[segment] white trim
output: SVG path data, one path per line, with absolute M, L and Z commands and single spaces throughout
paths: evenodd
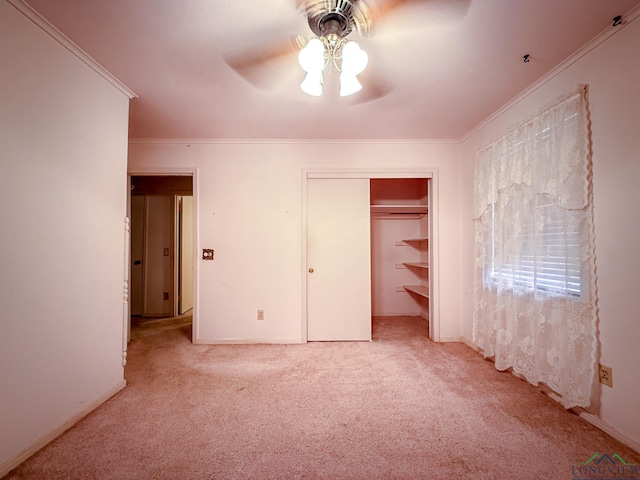
M 439 231 L 439 171 L 437 167 L 432 170 L 432 176 L 429 186 L 428 200 L 429 204 L 429 214 L 428 221 L 430 222 L 428 231 L 429 233 L 429 263 L 430 267 L 429 274 L 429 338 L 435 342 L 441 342 L 440 331 L 440 286 L 439 263 L 440 253 L 439 240 L 440 236 Z
M 343 169 L 337 168 L 311 168 L 305 169 L 306 173 L 304 180 L 309 179 L 324 179 L 347 178 L 364 178 L 368 179 L 385 178 L 424 178 L 429 179 L 433 178 L 435 169 L 401 169 L 393 168 L 347 168 Z
M 147 167 L 133 167 L 133 169 L 128 169 L 127 174 L 131 176 L 193 176 L 198 171 L 198 167 L 155 167 L 151 166 Z
M 207 342 L 200 338 L 200 323 L 199 319 L 200 305 L 200 289 L 199 281 L 201 260 L 199 256 L 201 246 L 199 234 L 200 225 L 199 218 L 199 167 L 173 167 L 169 168 L 153 167 L 133 167 L 127 171 L 127 176 L 192 176 L 192 182 L 193 199 L 194 253 L 193 284 L 192 334 L 192 342 L 195 344 Z M 129 190 L 128 194 L 130 197 L 131 193 Z
M 461 137 L 460 143 L 463 143 L 476 133 L 501 116 L 516 105 L 578 61 L 611 37 L 621 31 L 628 25 L 640 17 L 640 4 L 623 16 L 623 23 L 616 27 L 610 26 L 582 47 L 512 99 L 478 124 Z
M 459 341 L 473 350 L 477 352 L 480 352 L 480 349 L 472 342 L 463 336 L 461 336 Z
M 372 317 L 419 317 L 425 319 L 423 320 L 428 320 L 422 313 L 421 311 L 409 312 L 410 313 L 402 312 L 384 312 L 386 313 L 374 312 L 372 310 Z M 400 293 L 399 291 L 395 293 Z
M 440 337 L 439 340 L 440 343 L 464 343 L 463 341 L 463 337 L 453 336 L 449 337 Z
M 640 443 L 639 443 L 626 435 L 620 432 L 599 417 L 581 409 L 577 410 L 579 416 L 594 426 L 637 452 L 640 453 Z
M 198 144 L 298 144 L 319 145 L 344 144 L 348 145 L 357 144 L 372 145 L 385 144 L 395 145 L 410 144 L 459 144 L 461 140 L 451 139 L 267 139 L 226 139 L 204 138 L 129 138 L 129 144 L 172 144 L 185 145 Z
M 59 426 L 40 437 L 18 453 L 0 464 L 0 478 L 2 478 L 42 448 L 61 435 L 70 428 L 77 423 L 102 404 L 120 391 L 126 386 L 126 380 L 122 380 L 113 387 L 109 389 L 102 395 L 94 401 L 90 403 Z
M 204 345 L 213 345 L 236 344 L 242 345 L 245 344 L 297 344 L 304 343 L 298 338 L 246 338 L 215 338 L 211 339 L 203 338 L 199 339 L 195 344 Z
M 123 328 L 122 339 L 122 365 L 124 368 L 127 364 L 127 358 L 128 344 L 130 336 L 130 294 L 130 241 L 131 237 L 130 222 L 130 211 L 125 218 L 124 239 L 124 264 L 123 297 L 123 311 L 122 324 Z M 130 194 L 127 199 L 127 209 L 130 210 Z M 130 184 L 130 177 L 128 177 L 128 184 Z
M 139 97 L 125 85 L 70 39 L 54 26 L 23 0 L 6 0 L 36 25 L 70 52 L 130 99 Z
M 301 192 L 302 196 L 301 203 L 301 239 L 302 243 L 301 254 L 301 282 L 302 288 L 301 293 L 302 297 L 301 308 L 300 338 L 302 343 L 308 342 L 307 327 L 307 294 L 308 290 L 307 259 L 307 246 L 308 242 L 307 229 L 308 192 L 308 171 L 304 167 L 301 171 Z
M 315 178 L 421 178 L 430 179 L 429 202 L 429 212 L 430 270 L 429 274 L 430 298 L 429 338 L 435 342 L 445 341 L 440 339 L 439 278 L 439 208 L 438 167 L 416 168 L 347 168 L 343 169 L 335 168 L 307 167 L 302 169 L 302 208 L 301 212 L 302 238 L 302 270 L 301 268 L 302 284 L 301 341 L 306 343 L 308 318 L 307 311 L 307 282 L 308 278 L 306 274 L 307 256 L 307 232 L 308 180 Z

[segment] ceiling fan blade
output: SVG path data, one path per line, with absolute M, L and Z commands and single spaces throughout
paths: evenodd
M 390 82 L 388 82 L 385 75 L 381 73 L 381 69 L 370 66 L 358 76 L 358 77 L 363 89 L 349 98 L 349 105 L 357 105 L 381 99 L 391 93 L 394 89 Z
M 263 88 L 269 88 L 275 79 L 269 73 L 269 64 L 288 56 L 298 53 L 306 44 L 307 40 L 303 37 L 299 36 L 295 36 L 283 41 L 270 44 L 262 48 L 247 52 L 227 55 L 223 57 L 224 61 L 235 71 L 246 80 L 258 87 Z
M 471 0 L 377 0 L 369 6 L 372 22 L 374 26 L 383 22 L 390 16 L 408 7 L 424 11 L 425 20 L 429 23 L 434 22 L 453 21 L 458 20 L 465 16 L 471 4 Z M 412 16 L 417 12 L 411 11 Z

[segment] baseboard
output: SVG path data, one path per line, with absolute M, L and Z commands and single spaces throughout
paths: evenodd
M 212 339 L 200 338 L 194 341 L 193 344 L 206 345 L 229 344 L 249 344 L 253 345 L 258 344 L 298 344 L 303 343 L 300 338 L 284 338 L 280 339 L 278 338 L 274 339 L 270 338 L 266 339 L 260 338 L 216 338 Z
M 596 427 L 635 451 L 640 454 L 640 444 L 626 435 L 620 432 L 599 417 L 588 412 L 582 409 L 575 409 L 576 413 L 585 420 Z M 616 453 L 615 451 L 610 453 Z
M 462 342 L 463 340 L 463 338 L 458 336 L 446 337 L 440 336 L 439 341 L 439 343 L 443 343 Z
M 419 316 L 425 318 L 421 311 L 416 311 L 414 312 L 409 312 L 411 313 L 403 312 L 390 312 L 380 313 L 378 312 L 372 313 L 372 317 L 412 317 Z
M 473 350 L 477 352 L 479 352 L 481 351 L 478 346 L 466 338 L 464 337 L 460 337 L 460 342 L 464 344 Z
M 0 478 L 2 478 L 38 451 L 74 425 L 126 386 L 126 380 L 123 380 L 107 391 L 100 397 L 89 404 L 79 412 L 74 415 L 60 426 L 45 434 L 14 456 L 0 464 Z

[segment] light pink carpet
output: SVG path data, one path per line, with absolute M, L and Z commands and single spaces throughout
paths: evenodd
M 618 454 L 629 463 L 640 464 L 640 456 L 573 414 L 566 411 L 535 388 L 507 373 L 498 372 L 475 352 L 462 344 L 434 344 L 426 338 L 427 322 L 415 317 L 376 318 L 373 342 L 312 343 L 300 345 L 251 345 L 197 346 L 189 343 L 189 325 L 183 320 L 142 324 L 133 334 L 126 371 L 127 388 L 7 476 L 12 479 L 457 479 L 574 479 L 571 467 L 586 462 L 596 453 Z

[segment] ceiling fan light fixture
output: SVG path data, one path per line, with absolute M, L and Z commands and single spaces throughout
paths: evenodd
M 307 4 L 307 13 L 310 27 L 318 37 L 310 40 L 305 47 L 301 49 L 298 55 L 298 61 L 300 65 L 307 74 L 300 88 L 307 94 L 317 96 L 322 95 L 322 72 L 325 68 L 335 66 L 336 70 L 340 72 L 341 96 L 352 95 L 363 88 L 356 77 L 366 68 L 368 61 L 368 56 L 355 41 L 347 41 L 346 37 L 355 25 L 359 25 L 354 16 L 355 6 L 362 4 L 362 15 L 366 14 L 367 10 L 363 2 L 352 0 L 310 0 Z

